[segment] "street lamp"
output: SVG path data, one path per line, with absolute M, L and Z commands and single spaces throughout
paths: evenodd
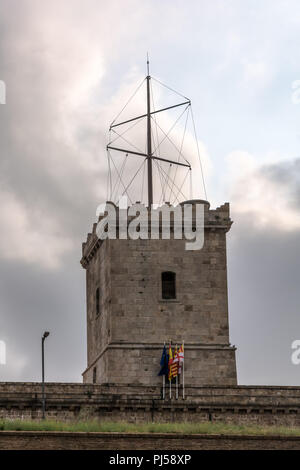
M 42 338 L 42 419 L 45 419 L 45 389 L 44 372 L 44 343 L 45 339 L 49 336 L 50 333 L 46 331 L 43 335 Z

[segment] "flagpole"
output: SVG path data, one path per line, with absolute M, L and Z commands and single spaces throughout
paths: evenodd
M 163 374 L 163 400 L 165 400 L 165 374 Z M 165 349 L 165 344 L 166 344 L 164 341 L 164 347 Z
M 185 357 L 185 353 L 184 340 L 183 342 L 183 351 L 184 355 L 183 366 L 182 374 L 183 372 L 183 399 L 185 399 L 185 391 L 184 376 L 184 369 Z
M 178 371 L 177 369 L 176 382 L 176 399 L 178 399 Z M 177 348 L 177 343 L 176 346 L 176 351 L 178 351 Z M 177 363 L 178 367 L 179 369 L 179 363 Z M 178 357 L 177 355 L 177 359 L 178 361 Z
M 170 374 L 169 377 L 169 397 L 171 401 L 171 389 L 172 375 L 170 378 Z M 171 344 L 171 339 L 170 341 L 170 346 Z M 169 359 L 170 361 L 170 356 Z M 172 346 L 171 347 L 172 349 Z

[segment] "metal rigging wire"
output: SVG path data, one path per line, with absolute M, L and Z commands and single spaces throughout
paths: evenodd
M 176 184 L 174 182 L 174 185 L 184 198 L 186 199 L 186 197 Z M 165 170 L 164 170 L 160 164 L 160 163 L 155 161 L 160 167 L 162 171 L 166 174 Z M 170 166 L 172 166 L 171 164 Z
M 155 160 L 154 161 L 157 167 L 158 170 L 158 172 L 160 167 L 161 172 L 164 172 L 166 176 L 164 177 L 166 185 L 168 185 L 170 187 L 169 183 L 168 182 L 168 175 L 163 169 L 159 163 Z M 171 166 L 172 166 L 170 163 L 169 169 L 169 171 Z M 165 202 L 167 201 L 162 201 Z
M 146 79 L 145 77 L 143 80 L 135 91 L 131 96 L 129 99 L 118 114 L 114 119 L 111 124 L 111 126 L 112 126 L 125 109 L 130 102 L 134 97 L 141 87 Z
M 189 114 L 189 109 L 187 109 L 187 113 L 186 118 L 184 130 L 182 139 L 181 144 L 180 150 L 178 156 L 177 162 L 179 162 L 180 157 L 182 154 L 182 150 L 185 137 L 187 125 Z M 173 185 L 176 178 L 178 169 L 178 166 L 176 166 L 174 178 L 173 183 Z
M 207 201 L 207 195 L 206 188 L 205 184 L 204 175 L 202 164 L 199 147 L 198 140 L 197 136 L 195 123 L 193 115 L 192 106 L 191 108 L 191 114 L 193 125 L 195 138 L 196 142 L 198 157 L 201 171 L 203 187 L 204 189 L 205 198 Z
M 135 178 L 139 172 L 142 167 L 144 166 L 146 159 L 147 158 L 145 158 L 140 166 L 132 178 L 130 182 L 127 186 L 122 194 L 122 197 L 126 191 L 127 195 L 128 194 L 127 191 Z
M 126 190 L 125 186 L 123 182 L 122 177 L 119 172 L 114 162 L 113 158 L 111 158 L 112 161 L 116 171 L 119 177 L 118 188 L 120 184 L 120 181 L 122 185 L 131 203 L 132 205 L 132 201 L 129 195 Z M 126 155 L 126 156 L 123 163 L 122 168 L 122 173 L 125 167 L 126 162 L 128 155 Z
M 112 195 L 112 200 L 116 199 L 117 192 L 119 188 L 121 180 L 122 175 L 125 167 L 127 156 L 125 156 L 123 161 L 122 164 L 119 178 L 116 178 L 116 179 L 113 190 Z M 111 158 L 113 162 L 114 166 L 115 166 L 112 156 L 111 154 Z
M 118 135 L 118 138 L 114 140 L 118 140 L 120 138 L 130 145 L 138 151 L 142 153 L 142 150 L 136 146 L 122 135 L 118 134 L 113 128 L 112 131 L 113 132 L 117 135 Z
M 163 83 L 159 80 L 152 76 L 151 77 L 152 79 L 164 87 L 175 93 L 185 99 L 191 101 L 187 97 L 180 93 Z
M 181 190 L 185 182 L 190 171 L 190 169 L 188 169 L 184 179 L 177 194 L 176 198 L 174 201 L 175 204 L 176 199 L 179 201 L 178 196 L 179 196 L 179 192 L 181 192 Z
M 163 133 L 172 145 L 173 145 L 177 152 L 180 152 L 179 148 L 176 145 L 164 131 L 160 126 L 158 123 L 157 125 L 162 133 Z M 181 155 L 182 157 L 188 165 L 190 165 L 189 161 L 185 158 L 183 154 Z M 187 108 L 183 111 L 185 112 L 187 109 Z
M 140 200 L 141 198 L 141 202 L 143 202 L 143 198 L 144 186 L 145 170 L 146 165 L 144 163 L 143 167 L 143 171 L 142 182 L 141 197 Z
M 130 127 L 125 130 L 120 134 L 113 130 L 115 129 L 110 129 L 110 134 L 113 131 L 119 136 L 112 140 L 111 139 L 110 137 L 108 145 L 110 145 L 115 142 L 118 138 L 123 136 L 126 132 L 128 132 L 133 128 L 139 123 L 140 123 L 143 118 L 139 118 L 141 119 L 136 120 Z
M 158 147 L 163 143 L 166 138 L 168 138 L 168 140 L 170 140 L 169 135 L 170 133 L 176 125 L 185 112 L 187 111 L 190 106 L 191 105 L 187 105 L 178 117 L 166 134 L 157 123 L 157 125 L 164 134 L 164 138 L 160 141 L 158 145 L 154 150 L 153 152 L 155 152 Z M 172 145 L 175 145 L 172 141 L 170 142 L 174 144 Z
M 155 123 L 156 135 L 157 145 L 154 150 L 155 153 L 156 149 L 158 150 L 158 154 L 159 158 L 161 156 L 160 149 L 158 133 L 158 127 L 157 123 L 156 114 L 154 114 L 153 117 Z M 165 187 L 162 180 L 162 175 L 160 169 L 159 171 L 159 167 L 157 167 L 158 174 L 160 179 L 160 183 L 162 188 L 162 192 L 159 202 L 165 199 Z M 152 102 L 153 110 L 156 111 L 156 108 L 154 102 L 154 96 L 152 84 L 152 81 L 150 81 L 151 93 Z

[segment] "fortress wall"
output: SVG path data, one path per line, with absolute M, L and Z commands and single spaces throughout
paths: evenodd
M 75 384 L 67 383 L 52 383 L 46 385 L 46 414 L 48 419 L 63 420 L 76 420 L 93 419 L 136 422 L 154 421 L 159 422 L 186 421 L 194 422 L 207 421 L 219 421 L 231 423 L 294 426 L 300 426 L 300 387 L 288 387 L 222 386 L 190 387 L 186 388 L 186 398 L 175 400 L 175 392 L 173 388 L 173 397 L 170 401 L 167 388 L 165 401 L 161 399 L 161 387 L 109 385 Z M 37 383 L 16 383 L 0 383 L 0 418 L 19 419 L 41 419 L 41 385 Z

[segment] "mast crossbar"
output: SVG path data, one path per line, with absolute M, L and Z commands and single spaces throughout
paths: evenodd
M 185 105 L 189 104 L 190 106 L 191 102 L 189 101 L 185 101 L 187 102 L 180 103 L 169 107 L 163 108 L 162 109 L 150 112 L 150 115 L 156 114 L 170 109 Z M 146 114 L 141 115 L 122 122 L 120 123 L 112 124 L 110 127 L 110 129 L 114 128 L 119 126 L 148 116 L 147 112 Z
M 171 160 L 160 157 L 154 156 L 156 155 L 151 155 L 152 160 L 153 159 L 158 160 L 172 164 L 186 167 L 191 168 L 191 165 L 187 163 L 184 163 Z M 119 151 L 124 153 L 136 155 L 146 157 L 147 159 L 148 155 L 143 153 L 142 153 L 124 149 L 113 147 L 109 145 L 108 144 L 107 149 L 112 150 Z

